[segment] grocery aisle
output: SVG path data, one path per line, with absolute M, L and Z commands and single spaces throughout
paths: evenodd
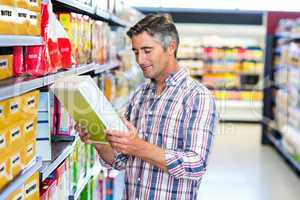
M 254 124 L 241 124 L 223 123 L 219 125 L 216 137 L 212 156 L 209 164 L 208 171 L 203 180 L 200 191 L 199 199 L 204 200 L 218 200 L 222 199 L 241 200 L 280 200 L 284 199 L 293 200 L 298 200 L 300 195 L 300 180 L 290 168 L 286 164 L 273 148 L 269 146 L 262 146 L 260 142 L 261 136 L 261 129 L 260 125 Z

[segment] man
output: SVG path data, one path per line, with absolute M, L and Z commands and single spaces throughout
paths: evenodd
M 175 26 L 168 15 L 148 15 L 131 28 L 126 34 L 132 39 L 132 49 L 135 54 L 136 60 L 142 70 L 145 77 L 152 81 L 146 84 L 134 94 L 127 109 L 124 121 L 128 128 L 129 132 L 123 132 L 107 130 L 107 139 L 111 145 L 94 145 L 100 156 L 105 163 L 117 169 L 125 169 L 125 191 L 122 199 L 139 199 L 143 200 L 150 199 L 166 200 L 177 199 L 181 200 L 188 199 L 197 199 L 197 194 L 202 177 L 206 170 L 208 157 L 211 149 L 216 120 L 216 112 L 214 100 L 210 92 L 201 84 L 189 77 L 184 69 L 179 66 L 176 60 L 176 55 L 179 43 L 179 37 Z M 82 141 L 89 143 L 88 135 L 78 128 Z

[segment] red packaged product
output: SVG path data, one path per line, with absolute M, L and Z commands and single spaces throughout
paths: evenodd
M 40 45 L 38 46 L 32 46 L 26 47 L 25 64 L 25 68 L 27 73 L 31 74 L 33 76 L 41 76 L 46 74 L 48 70 L 47 64 L 45 56 L 46 47 L 44 45 Z
M 41 6 L 41 35 L 44 41 L 46 41 L 48 29 L 49 20 L 48 3 L 44 3 L 44 1 Z
M 24 56 L 23 53 L 23 47 L 19 46 L 15 46 L 17 47 L 13 47 L 13 76 L 18 76 L 24 73 L 25 73 L 24 59 L 23 56 Z
M 50 38 L 49 37 L 47 44 L 50 61 L 50 63 L 49 67 L 48 72 L 53 73 L 54 73 L 59 69 L 60 63 L 60 54 L 58 48 L 58 44 Z
M 72 62 L 71 57 L 72 52 L 71 43 L 69 39 L 67 38 L 58 38 L 58 46 L 61 57 L 61 66 L 64 70 L 65 69 L 72 67 Z

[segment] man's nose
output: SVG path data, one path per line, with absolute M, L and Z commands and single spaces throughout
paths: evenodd
M 139 53 L 136 57 L 137 62 L 140 66 L 141 65 L 144 63 L 145 57 L 143 53 Z

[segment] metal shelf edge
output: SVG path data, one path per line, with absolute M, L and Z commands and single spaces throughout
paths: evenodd
M 43 163 L 43 165 L 40 170 L 41 176 L 41 180 L 43 181 L 59 166 L 62 162 L 64 160 L 71 154 L 74 148 L 74 146 L 76 142 L 76 139 L 72 144 L 68 143 L 67 145 L 66 143 L 66 147 L 55 160 L 51 161 L 47 161 Z
M 40 157 L 36 157 L 35 160 L 34 160 L 23 170 L 22 171 L 11 183 L 1 191 L 0 195 L 0 199 L 6 199 L 10 194 L 21 186 L 27 179 L 41 168 L 42 164 L 42 158 Z
M 288 152 L 284 149 L 279 141 L 273 136 L 269 133 L 266 134 L 266 135 L 270 141 L 276 149 L 280 154 L 283 157 L 289 162 L 298 173 L 300 173 L 300 164 L 296 162 Z
M 2 47 L 13 46 L 27 46 L 42 45 L 42 38 L 38 36 L 34 36 L 18 35 L 0 35 L 0 43 Z

